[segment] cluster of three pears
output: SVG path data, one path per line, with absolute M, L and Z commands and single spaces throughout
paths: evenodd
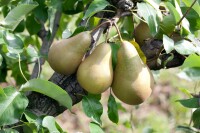
M 111 86 L 115 96 L 125 103 L 133 105 L 140 104 L 150 96 L 151 92 L 151 88 L 153 87 L 154 81 L 151 73 L 147 66 L 143 63 L 138 54 L 134 46 L 130 42 L 126 41 L 121 41 L 121 46 L 118 51 L 117 58 L 117 63 L 113 76 L 112 59 L 112 50 L 110 44 L 106 43 L 99 44 L 92 53 L 82 63 L 82 58 L 88 49 L 91 42 L 91 37 L 89 32 L 83 32 L 69 39 L 62 40 L 59 45 L 52 45 L 49 52 L 49 63 L 53 69 L 57 72 L 65 75 L 75 73 L 77 69 L 77 79 L 80 85 L 86 90 L 91 93 L 95 94 L 99 94 L 103 92 Z
M 77 79 L 79 83 L 83 88 L 89 92 L 94 94 L 98 94 L 101 93 L 107 89 L 108 89 L 112 82 L 113 77 L 112 60 L 111 46 L 107 43 L 103 43 L 98 45 L 89 57 L 87 57 L 83 62 L 82 60 L 85 54 L 89 48 L 92 39 L 89 31 L 85 31 L 67 39 L 63 39 L 52 44 L 52 45 L 49 50 L 48 56 L 48 60 L 49 64 L 54 71 L 61 74 L 65 75 L 69 75 L 75 73 L 77 70 Z

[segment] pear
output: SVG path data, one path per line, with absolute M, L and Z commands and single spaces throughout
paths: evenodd
M 143 62 L 139 56 L 137 51 L 133 45 L 130 42 L 126 41 L 122 41 L 121 46 L 118 51 L 117 56 L 117 62 L 116 67 L 114 71 L 114 74 L 112 86 L 112 90 L 116 97 L 126 104 L 135 105 L 141 104 L 143 102 L 151 95 L 152 89 L 154 85 L 154 80 L 152 74 L 149 69 Z
M 48 57 L 48 61 L 52 69 L 58 73 L 66 75 L 69 75 L 75 73 L 77 69 L 81 62 L 84 55 L 89 48 L 91 41 L 92 38 L 89 31 L 84 31 L 72 37 L 67 39 L 63 39 L 57 42 L 53 43 L 49 50 Z
M 142 21 L 136 26 L 136 28 L 134 30 L 135 41 L 141 46 L 144 44 L 146 39 L 152 38 L 152 34 L 151 36 L 150 30 L 148 24 Z
M 99 44 L 94 50 L 91 55 L 88 56 L 80 65 L 77 72 L 77 79 L 81 87 L 85 88 L 84 89 L 90 93 L 95 94 L 99 94 L 103 92 L 109 88 L 111 86 L 113 78 L 112 58 L 112 52 L 110 44 L 106 43 L 101 43 L 103 44 Z

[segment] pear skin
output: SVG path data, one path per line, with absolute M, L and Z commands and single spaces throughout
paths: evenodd
M 58 73 L 66 75 L 69 75 L 75 73 L 77 69 L 81 62 L 84 55 L 88 49 L 91 43 L 92 38 L 89 31 L 84 31 L 72 37 L 67 39 L 63 39 L 57 42 L 53 43 L 49 50 L 48 57 L 48 61 L 52 69 Z
M 135 105 L 141 104 L 143 102 L 151 95 L 152 89 L 154 85 L 154 80 L 152 74 L 149 69 L 143 62 L 139 56 L 137 51 L 133 45 L 130 42 L 126 41 L 122 41 L 121 47 L 119 49 L 117 55 L 117 63 L 116 67 L 114 71 L 114 74 L 112 86 L 112 90 L 116 97 L 126 104 Z
M 77 72 L 77 79 L 81 87 L 85 88 L 84 89 L 90 93 L 95 94 L 99 94 L 103 92 L 109 88 L 111 86 L 113 78 L 112 58 L 112 52 L 110 44 L 106 43 L 101 43 L 103 44 L 99 44 L 94 50 L 91 55 L 88 56 L 80 65 Z
M 150 30 L 148 24 L 142 21 L 136 26 L 136 28 L 134 30 L 135 41 L 141 46 L 144 44 L 146 39 L 152 38 L 152 34 L 151 36 Z

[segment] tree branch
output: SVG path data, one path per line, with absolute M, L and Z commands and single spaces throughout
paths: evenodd
M 39 35 L 42 40 L 42 45 L 40 50 L 40 54 L 43 56 L 46 56 L 48 52 L 49 48 L 52 43 L 57 31 L 59 27 L 59 24 L 61 16 L 62 13 L 59 11 L 58 10 L 55 14 L 54 23 L 51 36 L 49 40 L 48 37 L 48 31 L 46 31 L 44 26 L 43 24 L 41 31 L 40 29 Z M 35 64 L 32 72 L 31 79 L 36 78 L 37 78 L 38 74 L 39 76 L 42 69 L 42 67 L 41 67 L 45 62 L 45 61 L 44 57 L 40 57 L 42 58 L 39 58 L 39 60 L 37 60 Z

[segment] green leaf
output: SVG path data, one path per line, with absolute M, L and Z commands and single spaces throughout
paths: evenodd
M 11 0 L 1 0 L 0 3 L 0 7 L 1 7 L 8 4 Z
M 104 131 L 102 129 L 97 123 L 92 122 L 89 124 L 90 132 L 91 133 L 104 133 Z
M 192 8 L 197 14 L 198 12 L 199 17 L 200 15 L 200 8 L 198 0 L 193 6 Z M 182 0 L 183 3 L 188 7 L 190 7 L 194 1 L 186 0 Z
M 173 49 L 174 51 L 174 41 L 172 39 L 165 35 L 163 35 L 163 42 L 164 48 L 167 54 L 168 53 L 170 53 Z
M 84 10 L 84 4 L 82 0 L 65 0 L 63 4 L 62 5 L 62 9 L 65 14 L 69 14 L 72 15 L 80 12 Z
M 85 19 L 92 16 L 93 15 L 98 12 L 102 10 L 107 6 L 110 5 L 109 2 L 108 2 L 104 0 L 96 0 L 92 1 L 85 13 L 84 17 L 82 18 Z
M 38 128 L 35 123 L 32 123 L 24 122 L 25 125 L 23 127 L 23 132 L 26 133 L 38 133 Z
M 160 25 L 159 30 L 159 31 L 156 36 L 158 37 L 156 38 L 162 38 L 163 36 L 162 37 L 163 34 L 170 35 L 172 34 L 175 28 L 176 22 L 173 16 L 173 15 L 170 14 L 166 16 L 165 15 L 162 21 L 159 25 Z
M 62 34 L 62 38 L 66 38 L 65 39 L 70 37 L 72 34 L 70 30 L 69 29 L 65 29 Z
M 185 79 L 189 78 L 188 79 L 195 81 L 199 81 L 200 79 L 200 67 L 189 67 L 191 68 L 186 68 L 182 70 L 182 74 L 183 72 L 187 78 Z
M 176 127 L 177 132 L 178 131 L 181 131 L 181 133 L 197 133 L 198 131 L 196 130 L 199 130 L 193 127 L 180 125 Z
M 23 42 L 20 37 L 17 36 L 17 35 L 7 32 L 3 35 L 3 38 L 5 42 L 7 45 L 6 45 L 9 52 L 12 53 L 19 54 L 17 53 L 22 53 L 23 52 L 23 48 L 24 46 Z
M 112 61 L 113 69 L 115 69 L 117 62 L 117 52 L 120 47 L 120 44 L 112 43 L 111 42 L 112 54 Z
M 36 19 L 40 21 L 41 22 L 46 22 L 46 21 L 48 18 L 48 8 L 46 4 L 45 0 L 34 0 L 37 1 L 38 5 L 33 11 L 33 13 Z
M 182 40 L 175 43 L 175 49 L 179 54 L 186 55 L 194 54 L 196 51 L 196 47 L 190 42 L 186 40 Z
M 25 110 L 24 113 L 24 115 L 26 119 L 29 123 L 34 122 L 35 122 L 38 117 L 38 116 L 27 110 Z
M 9 29 L 13 31 L 17 26 L 25 17 L 26 15 L 36 7 L 39 5 L 35 2 L 31 4 L 23 4 L 19 5 L 10 11 L 6 17 L 1 23 L 4 27 Z
M 192 98 L 193 97 L 189 91 L 187 90 L 189 89 L 182 88 L 178 88 L 179 90 L 185 94 L 190 98 Z
M 58 123 L 56 126 L 56 122 L 57 123 L 54 117 L 50 116 L 46 116 L 46 118 L 45 116 L 42 122 L 42 126 L 47 128 L 50 133 L 60 133 L 60 132 L 57 128 Z
M 197 109 L 193 112 L 192 119 L 194 125 L 193 125 L 195 128 L 199 128 L 200 124 L 200 108 Z
M 34 79 L 30 80 L 21 86 L 20 91 L 24 92 L 29 91 L 35 91 L 42 94 L 46 95 L 59 102 L 59 104 L 60 104 L 68 108 L 69 109 L 71 109 L 72 105 L 72 100 L 71 98 L 66 91 L 65 91 L 61 88 L 55 84 L 49 81 L 41 79 Z
M 195 54 L 192 54 L 188 56 L 185 60 L 182 66 L 181 65 L 182 70 L 183 68 L 194 67 L 200 67 L 200 56 L 199 56 Z
M 30 35 L 33 35 L 38 33 L 41 29 L 41 24 L 37 21 L 36 20 L 35 16 L 32 14 L 26 17 L 26 27 Z M 34 24 L 34 29 L 33 27 Z
M 176 100 L 181 103 L 179 104 L 181 104 L 185 107 L 190 108 L 199 108 L 200 107 L 198 98 L 191 98 L 190 99 Z
M 0 130 L 0 133 L 20 133 L 18 131 L 14 129 L 8 128 L 9 129 L 4 129 Z
M 118 123 L 119 118 L 118 115 L 118 107 L 116 102 L 115 99 L 111 93 L 108 100 L 108 116 L 111 121 L 115 123 Z
M 103 108 L 101 103 L 100 102 L 101 95 L 97 95 L 89 94 L 86 96 L 85 95 L 82 101 L 83 111 L 84 109 L 85 114 L 89 117 L 93 119 L 93 121 L 99 124 L 101 124 L 102 123 L 100 118 L 103 112 Z
M 171 13 L 174 18 L 176 24 L 177 23 L 178 23 L 181 18 L 180 14 L 178 12 L 174 6 L 169 2 L 167 2 L 166 5 L 170 12 L 170 15 Z
M 138 14 L 144 18 L 147 22 L 148 26 L 149 26 L 150 30 L 152 36 L 155 36 L 158 31 L 158 24 L 159 20 L 157 20 L 158 15 L 157 14 L 156 10 L 150 5 L 146 3 L 137 3 L 138 10 Z
M 13 64 L 11 68 L 12 71 L 11 76 L 14 77 L 15 81 L 16 81 L 17 85 L 20 85 L 26 82 L 26 81 L 22 75 L 21 71 L 20 73 L 19 62 L 18 62 L 14 64 Z M 28 69 L 28 65 L 26 61 L 21 61 L 21 69 L 23 72 L 24 76 L 28 79 L 30 78 L 29 70 Z
M 16 90 L 15 88 L 11 87 L 6 87 L 8 88 L 0 89 L 0 108 L 1 106 L 0 115 L 0 126 L 8 125 L 13 124 L 19 121 L 20 118 L 25 109 L 28 105 L 28 100 L 24 95 L 17 91 Z

